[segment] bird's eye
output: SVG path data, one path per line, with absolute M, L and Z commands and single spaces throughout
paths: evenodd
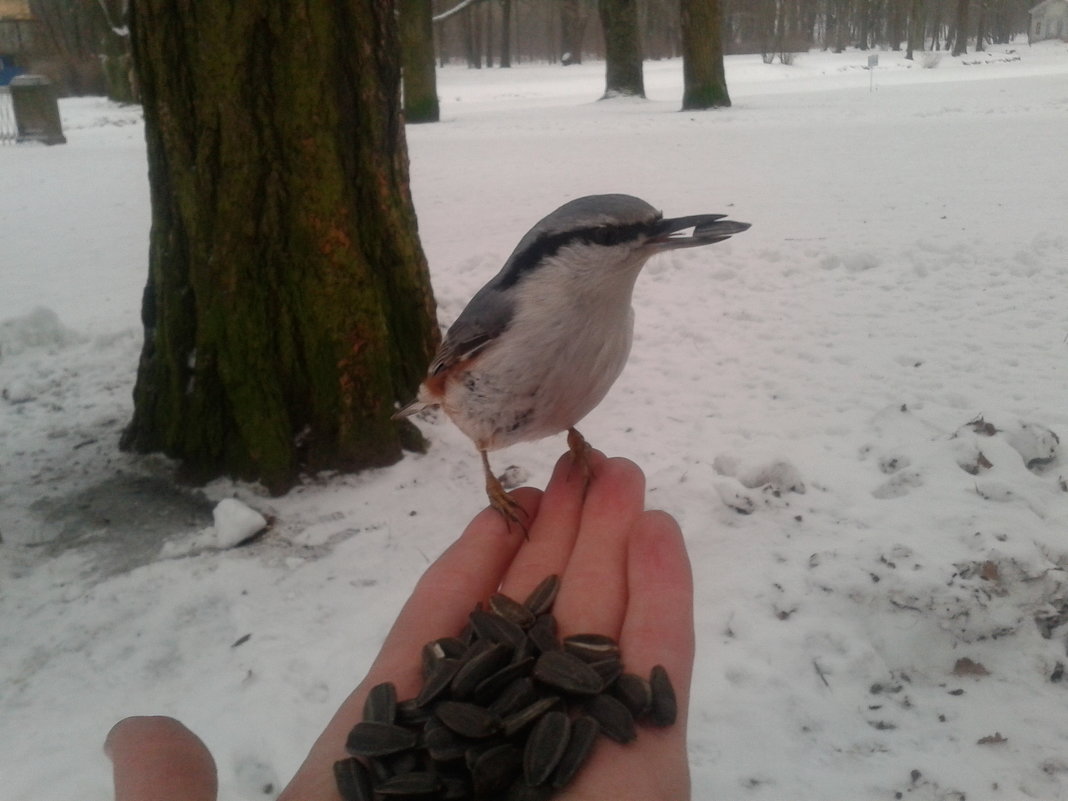
M 596 227 L 591 230 L 590 235 L 590 239 L 592 243 L 603 246 L 614 244 L 613 240 L 612 231 L 606 227 Z

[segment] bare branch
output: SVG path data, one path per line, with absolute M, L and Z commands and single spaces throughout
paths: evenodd
M 129 28 L 125 24 L 120 26 L 115 24 L 111 17 L 110 12 L 105 0 L 98 0 L 98 3 L 104 15 L 107 24 L 114 34 L 121 37 L 129 37 Z M 124 0 L 122 8 L 122 16 L 124 20 L 128 12 L 128 0 Z
M 433 22 L 441 22 L 458 13 L 468 7 L 482 0 L 461 0 L 456 6 L 436 16 L 432 17 Z

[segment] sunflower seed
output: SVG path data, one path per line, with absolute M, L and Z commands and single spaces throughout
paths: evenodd
M 446 726 L 437 718 L 433 718 L 425 727 L 423 742 L 431 758 L 438 762 L 446 762 L 461 759 L 472 744 L 472 740 L 461 736 Z
M 395 686 L 390 682 L 386 682 L 374 686 L 369 692 L 365 700 L 363 708 L 363 720 L 368 721 L 386 723 L 394 723 L 396 715 L 397 699 Z
M 443 801 L 465 801 L 471 797 L 472 790 L 470 781 L 466 776 L 454 775 L 441 775 L 443 789 L 441 797 Z
M 469 703 L 456 701 L 441 701 L 435 708 L 435 715 L 451 730 L 463 736 L 477 739 L 491 736 L 501 730 L 501 718 L 495 713 L 484 707 Z
M 474 762 L 471 768 L 474 796 L 478 798 L 499 793 L 506 789 L 520 773 L 522 766 L 522 754 L 517 748 L 509 744 L 502 744 L 481 753 Z
M 418 705 L 416 698 L 411 698 L 397 703 L 395 724 L 407 726 L 423 726 L 431 716 L 431 712 L 427 709 Z
M 568 693 L 584 695 L 595 695 L 603 689 L 603 681 L 596 671 L 576 656 L 560 651 L 547 651 L 540 656 L 534 666 L 533 677 L 540 682 Z
M 422 751 L 418 751 L 414 749 L 376 758 L 385 764 L 388 777 L 420 770 L 425 765 L 425 755 Z M 416 746 L 422 746 L 421 742 Z
M 455 698 L 464 699 L 471 697 L 480 683 L 491 676 L 506 665 L 511 658 L 512 650 L 510 646 L 504 643 L 487 643 L 473 648 L 477 653 L 469 658 L 455 674 L 450 685 L 452 694 Z
M 472 741 L 472 745 L 465 751 L 464 758 L 464 763 L 469 773 L 473 770 L 475 765 L 480 757 L 485 753 L 506 743 L 501 738 L 489 738 L 481 741 Z
M 590 667 L 594 669 L 601 678 L 605 687 L 611 686 L 619 677 L 623 671 L 623 664 L 617 656 L 605 659 L 588 663 Z
M 428 675 L 435 664 L 444 658 L 456 659 L 461 657 L 466 649 L 466 645 L 457 637 L 445 637 L 426 643 L 422 650 L 423 669 L 424 677 Z
M 618 658 L 620 653 L 618 643 L 612 638 L 605 635 L 587 633 L 570 636 L 564 639 L 562 644 L 565 651 L 573 654 L 586 662 L 593 662 L 611 658 Z
M 499 696 L 489 705 L 489 709 L 504 717 L 536 701 L 537 697 L 532 679 L 526 676 L 515 680 L 502 690 Z
M 557 626 L 555 618 L 550 614 L 542 614 L 536 619 L 535 623 L 527 632 L 528 639 L 532 642 L 538 651 L 542 653 L 550 651 L 559 650 L 561 646 L 556 637 Z
M 534 661 L 534 657 L 530 657 L 520 662 L 512 662 L 486 678 L 479 683 L 474 692 L 474 698 L 476 702 L 485 705 L 491 704 L 500 694 L 503 689 L 516 679 L 529 675 Z
M 357 758 L 352 757 L 335 762 L 333 767 L 336 785 L 343 801 L 373 801 L 372 781 L 368 769 Z
M 503 594 L 498 593 L 491 596 L 489 600 L 489 608 L 491 612 L 525 629 L 530 627 L 535 622 L 535 615 L 524 605 Z
M 526 783 L 532 786 L 544 784 L 551 776 L 567 746 L 571 725 L 566 713 L 559 711 L 551 711 L 543 715 L 534 727 L 527 740 L 523 753 L 523 772 Z
M 604 733 L 613 740 L 624 744 L 633 741 L 636 737 L 635 725 L 633 716 L 624 704 L 610 695 L 601 694 L 593 697 L 586 704 L 586 712 L 597 721 Z
M 351 756 L 380 756 L 394 753 L 415 747 L 418 740 L 417 734 L 405 728 L 393 724 L 365 721 L 355 725 L 348 735 L 346 749 Z
M 560 789 L 567 785 L 577 773 L 584 763 L 592 749 L 597 736 L 600 731 L 600 727 L 596 720 L 586 715 L 581 715 L 572 722 L 570 736 L 565 750 L 557 766 L 551 782 L 553 788 Z
M 531 659 L 537 656 L 537 650 L 534 644 L 528 636 L 515 649 L 512 656 L 512 662 L 521 662 L 529 658 Z
M 559 705 L 560 699 L 556 696 L 546 696 L 535 701 L 507 717 L 503 721 L 502 730 L 505 737 L 511 738 L 546 713 Z
M 652 694 L 650 712 L 650 721 L 657 726 L 663 727 L 673 725 L 677 718 L 677 701 L 674 689 L 664 667 L 656 664 L 652 669 L 649 682 Z
M 560 586 L 560 576 L 553 574 L 544 579 L 530 594 L 522 603 L 536 616 L 547 613 L 551 608 L 554 602 Z
M 371 757 L 367 759 L 367 765 L 371 774 L 372 784 L 377 784 L 391 777 L 393 773 L 385 757 Z
M 479 638 L 497 643 L 506 643 L 515 648 L 521 644 L 526 635 L 522 628 L 509 620 L 483 610 L 477 610 L 471 613 L 469 619 L 472 626 Z
M 420 707 L 425 706 L 442 694 L 450 685 L 454 677 L 463 665 L 460 660 L 444 658 L 438 662 L 427 677 L 423 687 L 415 700 L 416 705 Z
M 442 783 L 436 774 L 424 771 L 413 771 L 396 775 L 374 787 L 377 794 L 385 796 L 422 796 L 436 794 L 442 789 Z
M 652 692 L 650 684 L 644 677 L 630 673 L 624 673 L 618 677 L 610 692 L 624 704 L 636 719 L 640 718 L 650 709 L 652 702 Z

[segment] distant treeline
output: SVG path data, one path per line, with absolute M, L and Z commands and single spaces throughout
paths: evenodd
M 724 52 L 776 54 L 802 52 L 812 48 L 840 51 L 849 47 L 930 50 L 983 47 L 987 43 L 1004 43 L 1028 30 L 1028 10 L 1036 0 L 718 0 L 724 17 Z M 571 63 L 604 57 L 604 45 L 598 18 L 598 0 L 478 0 L 434 26 L 439 63 L 467 63 L 470 67 L 499 66 L 528 61 Z M 680 0 L 637 0 L 644 56 L 649 59 L 673 58 L 681 55 Z M 458 5 L 462 0 L 433 0 L 434 14 L 442 14 Z

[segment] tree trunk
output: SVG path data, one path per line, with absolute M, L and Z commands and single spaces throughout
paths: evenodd
M 969 0 L 957 0 L 955 20 L 955 35 L 952 53 L 954 57 L 963 55 L 967 53 L 968 21 Z
M 978 5 L 977 30 L 976 52 L 981 52 L 985 51 L 985 43 L 988 20 L 986 0 L 979 0 Z
M 131 6 L 132 45 L 143 97 L 153 216 L 143 314 L 145 338 L 134 394 L 134 416 L 123 435 L 123 448 L 164 453 L 181 461 L 185 478 L 198 481 L 226 474 L 262 482 L 272 493 L 287 490 L 303 471 L 359 469 L 396 462 L 410 432 L 389 419 L 397 401 L 410 400 L 437 341 L 434 305 L 408 187 L 407 156 L 399 105 L 399 46 L 392 0 L 338 0 L 296 5 L 259 0 L 197 4 L 195 14 L 184 0 L 134 0 Z
M 405 120 L 410 123 L 437 122 L 440 118 L 439 100 L 436 91 L 436 78 L 431 0 L 398 0 L 398 16 L 402 65 L 404 105 Z
M 584 32 L 589 19 L 586 10 L 582 7 L 581 0 L 560 0 L 560 11 L 562 50 L 561 62 L 565 66 L 582 63 Z
M 474 6 L 469 6 L 463 14 L 464 24 L 464 37 L 465 55 L 468 68 L 481 69 L 481 52 L 478 42 L 477 26 L 478 22 Z
M 604 33 L 606 68 L 606 87 L 603 99 L 622 95 L 644 97 L 642 54 L 636 0 L 599 0 L 599 12 Z
M 500 55 L 499 66 L 502 68 L 509 68 L 512 66 L 511 59 L 511 30 L 512 0 L 500 0 L 501 4 L 501 22 Z
M 907 25 L 907 46 L 906 59 L 910 60 L 914 60 L 914 51 L 917 45 L 922 49 L 924 42 L 923 6 L 924 0 L 911 0 L 910 8 Z
M 850 8 L 849 0 L 835 0 L 835 28 L 833 52 L 838 53 L 844 52 L 848 44 L 849 34 L 849 27 L 848 16 Z
M 727 89 L 723 60 L 722 33 L 722 20 L 719 0 L 681 0 L 680 12 L 683 56 L 684 90 L 682 110 L 707 109 L 717 107 L 729 107 L 731 103 Z

